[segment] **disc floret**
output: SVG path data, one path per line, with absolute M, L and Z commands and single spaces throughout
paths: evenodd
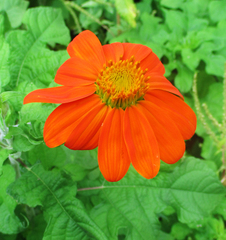
M 147 91 L 149 87 L 148 81 L 150 77 L 146 77 L 144 76 L 148 69 L 142 70 L 140 66 L 140 61 L 134 61 L 134 56 L 130 57 L 132 58 L 126 60 L 122 60 L 122 56 L 119 61 L 115 63 L 111 60 L 107 64 L 104 64 L 103 68 L 100 72 L 96 81 L 96 94 L 98 94 L 104 103 L 105 103 L 113 108 L 115 107 L 124 109 L 129 106 L 134 105 L 140 100 L 141 100 Z

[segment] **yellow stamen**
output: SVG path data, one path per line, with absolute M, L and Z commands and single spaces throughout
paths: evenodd
M 141 100 L 149 88 L 149 84 L 147 82 L 151 77 L 143 77 L 148 70 L 149 69 L 142 70 L 138 61 L 134 62 L 134 55 L 128 60 L 122 60 L 121 56 L 119 61 L 115 63 L 111 60 L 108 61 L 108 63 L 103 65 L 103 69 L 100 72 L 96 81 L 96 94 L 98 94 L 104 103 L 113 107 L 125 109 L 127 107 L 133 105 L 137 103 L 137 101 Z

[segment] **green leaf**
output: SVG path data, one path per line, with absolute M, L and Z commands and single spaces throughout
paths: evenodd
M 208 94 L 201 101 L 206 103 L 211 114 L 220 122 L 222 122 L 223 112 L 223 84 L 219 82 L 218 83 L 214 82 L 216 83 L 211 84 L 209 88 Z
M 54 148 L 49 148 L 44 144 L 46 143 L 43 143 L 39 145 L 34 147 L 31 151 L 29 151 L 26 155 L 27 160 L 33 165 L 38 161 L 40 161 L 41 162 L 43 167 L 47 170 L 52 168 L 53 167 L 59 167 L 59 168 L 63 166 L 67 158 L 67 155 L 65 151 L 64 152 L 64 147 L 62 146 Z
M 182 240 L 186 239 L 186 237 L 191 231 L 187 225 L 177 222 L 178 223 L 176 223 L 172 226 L 171 233 L 171 235 L 175 238 L 173 239 Z
M 219 170 L 222 164 L 222 159 L 221 161 L 222 156 L 221 156 L 222 154 L 217 147 L 213 140 L 210 136 L 205 136 L 204 139 L 204 141 L 202 145 L 201 154 L 202 157 L 207 160 L 211 160 L 215 162 Z
M 44 7 L 41 7 L 37 8 L 29 9 L 24 16 L 23 21 L 23 23 L 27 25 L 29 32 L 31 32 L 34 37 L 36 41 L 47 43 L 53 46 L 57 43 L 64 45 L 66 45 L 69 43 L 70 39 L 69 31 L 66 26 L 64 22 L 62 17 L 61 10 L 57 9 L 50 8 Z
M 47 118 L 50 114 L 56 107 L 55 105 L 51 104 L 29 103 L 31 104 L 26 104 L 22 106 L 20 114 L 20 117 L 21 123 L 25 123 L 33 121 L 40 121 L 45 122 Z
M 183 6 L 184 0 L 173 0 L 175 1 L 167 0 L 161 0 L 161 5 L 166 7 L 174 9 L 181 8 L 182 4 Z
M 163 13 L 164 11 L 165 15 L 166 20 L 165 21 L 171 31 L 176 30 L 174 29 L 186 30 L 186 20 L 185 16 L 182 12 L 173 10 L 165 10 L 164 8 Z
M 43 238 L 44 233 L 47 223 L 46 223 L 42 214 L 40 214 L 36 216 L 35 217 L 31 223 L 27 232 L 26 240 L 42 240 Z
M 177 63 L 177 67 L 178 73 L 175 78 L 175 85 L 180 91 L 185 93 L 190 91 L 192 86 L 193 77 L 194 73 L 185 66 L 182 63 L 178 61 Z
M 195 70 L 198 65 L 200 60 L 199 58 L 191 49 L 187 48 L 183 48 L 181 52 L 182 57 L 183 61 L 188 68 L 193 71 Z
M 29 2 L 22 0 L 1 0 L 0 5 L 0 11 L 5 11 L 8 17 L 10 23 L 12 27 L 12 28 L 16 28 L 20 26 L 22 21 L 23 16 L 29 4 Z
M 226 8 L 226 1 L 224 0 L 220 1 L 214 1 L 210 2 L 209 7 L 209 11 L 211 20 L 214 22 L 218 22 L 219 20 L 226 19 L 226 14 L 225 16 Z
M 9 66 L 8 67 L 9 50 L 9 46 L 6 42 L 2 36 L 0 36 L 0 57 L 1 55 L 0 62 L 0 91 L 1 93 L 1 88 L 5 86 L 9 83 L 10 79 Z
M 48 172 L 43 169 L 41 165 L 36 165 L 31 169 L 27 168 L 28 171 L 18 180 L 10 185 L 7 192 L 16 199 L 20 203 L 26 204 L 31 207 L 42 206 L 44 213 L 45 219 L 48 224 L 43 237 L 43 240 L 50 240 L 54 236 L 55 239 L 61 239 L 68 240 L 75 239 L 82 240 L 95 239 L 108 240 L 103 233 L 90 218 L 85 211 L 84 207 L 79 200 L 75 198 L 76 190 L 75 183 L 66 176 L 62 176 L 57 170 Z
M 16 30 L 9 33 L 7 40 L 11 48 L 10 59 L 11 86 L 13 87 L 18 85 L 22 81 L 27 81 L 36 83 L 38 80 L 45 83 L 50 81 L 48 76 L 50 73 L 53 79 L 54 74 L 53 74 L 65 58 L 66 53 L 65 51 L 55 52 L 46 48 L 46 43 L 53 47 L 57 43 L 65 45 L 69 44 L 70 38 L 69 31 L 65 25 L 59 9 L 39 7 L 37 8 L 29 9 L 26 13 L 23 22 L 28 26 L 28 31 Z M 43 85 L 39 86 L 43 88 Z
M 117 239 L 118 228 L 127 228 L 127 239 L 161 239 L 159 236 L 163 234 L 160 229 L 160 223 L 158 219 L 158 214 L 162 212 L 167 206 L 171 206 L 176 210 L 179 220 L 183 223 L 187 223 L 196 221 L 210 214 L 217 205 L 221 202 L 225 195 L 225 190 L 215 173 L 212 169 L 207 166 L 204 162 L 194 158 L 187 158 L 181 166 L 176 168 L 173 173 L 161 173 L 155 178 L 151 180 L 144 179 L 131 169 L 121 181 L 113 183 L 106 182 L 98 187 L 93 181 L 87 181 L 85 185 L 80 193 L 89 193 L 89 199 L 91 194 L 95 194 L 95 189 L 102 196 L 103 202 L 92 209 L 91 216 L 96 222 L 105 232 L 110 239 Z M 109 220 L 111 224 L 108 224 Z
M 2 168 L 4 161 L 8 158 L 9 154 L 9 150 L 7 149 L 5 149 L 1 148 L 0 151 L 0 178 L 3 172 Z
M 13 149 L 20 152 L 23 151 L 27 151 L 31 150 L 34 146 L 34 142 L 31 142 L 28 136 L 26 135 L 16 135 L 15 137 L 14 135 L 13 142 Z M 37 144 L 40 144 L 40 142 L 37 142 Z
M 0 232 L 6 234 L 15 234 L 19 232 L 25 228 L 23 226 L 19 219 L 14 213 L 15 208 L 17 205 L 16 201 L 6 193 L 6 189 L 10 183 L 12 183 L 15 179 L 15 172 L 13 168 L 9 165 L 4 165 L 3 168 L 3 173 L 0 177 L 0 184 L 1 188 L 0 189 L 0 213 L 1 211 L 0 218 L 0 223 L 1 221 L 0 228 Z
M 136 22 L 135 20 L 137 13 L 136 5 L 134 4 L 133 0 L 123 0 L 125 1 L 118 0 L 114 0 L 115 2 L 115 6 L 117 11 L 119 15 L 123 18 L 129 23 L 131 27 L 135 28 L 136 26 Z

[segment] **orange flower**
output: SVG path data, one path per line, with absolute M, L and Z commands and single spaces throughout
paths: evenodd
M 67 49 L 70 57 L 58 70 L 54 81 L 62 86 L 36 90 L 28 94 L 24 99 L 24 103 L 36 102 L 57 103 L 63 103 L 53 111 L 47 119 L 44 128 L 44 140 L 47 146 L 51 148 L 65 143 L 66 147 L 76 150 L 95 149 L 98 145 L 98 163 L 103 176 L 109 181 L 118 181 L 125 175 L 131 163 L 140 175 L 149 179 L 155 177 L 160 169 L 160 159 L 169 164 L 175 163 L 183 156 L 185 149 L 184 140 L 191 138 L 196 128 L 196 117 L 192 109 L 183 101 L 183 97 L 180 93 L 164 76 L 164 67 L 158 58 L 151 49 L 140 44 L 122 43 L 115 43 L 102 46 L 95 34 L 87 30 L 79 34 L 69 45 Z

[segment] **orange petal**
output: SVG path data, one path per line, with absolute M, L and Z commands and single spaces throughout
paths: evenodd
M 95 94 L 88 97 L 74 102 L 68 103 L 63 104 L 58 107 L 50 114 L 45 123 L 44 130 L 44 140 L 47 146 L 52 148 L 60 145 L 64 143 L 82 118 L 85 114 L 98 104 L 100 103 L 100 98 Z
M 65 144 L 65 146 L 71 149 L 76 150 L 88 150 L 96 148 L 98 145 L 98 136 L 100 128 L 106 116 L 108 109 L 108 107 L 104 104 L 100 102 L 100 103 L 87 113 L 73 131 L 70 135 Z M 96 142 L 91 139 L 95 138 Z M 91 142 L 92 144 L 89 143 Z
M 69 45 L 68 44 L 67 50 L 71 58 L 72 57 L 76 57 L 86 60 L 95 67 L 97 71 L 101 70 L 105 61 L 105 57 L 103 49 L 101 44 L 99 40 L 95 34 L 88 30 L 85 30 L 75 37 Z
M 153 131 L 148 121 L 141 111 L 135 106 L 127 107 L 125 111 L 124 124 L 124 135 L 127 148 L 131 161 L 134 167 L 137 171 L 140 174 L 144 177 L 149 179 L 155 177 L 159 171 L 160 165 L 160 157 L 158 143 L 155 136 Z
M 133 56 L 135 57 L 135 61 L 141 61 L 147 57 L 152 51 L 151 49 L 146 46 L 145 46 L 141 44 L 123 43 L 122 44 L 124 48 L 124 51 L 123 60 L 129 59 Z
M 194 134 L 196 129 L 196 125 L 197 121 L 196 116 L 193 110 L 180 98 L 168 92 L 163 91 L 159 90 L 152 90 L 154 91 L 147 92 L 144 98 L 149 101 L 160 107 L 162 109 L 167 113 L 177 126 L 181 133 L 184 139 L 190 139 Z
M 123 56 L 124 52 L 124 49 L 122 44 L 120 43 L 111 43 L 113 44 L 108 44 L 103 46 L 103 48 L 107 63 L 110 60 L 114 61 L 112 62 L 117 62 L 119 61 L 121 56 Z
M 184 99 L 182 95 L 177 88 L 173 86 L 169 80 L 168 80 L 163 76 L 153 73 L 149 75 L 150 77 L 150 79 L 146 82 L 150 84 L 149 89 L 149 91 L 159 89 L 159 90 L 163 90 L 169 92 L 170 92 L 179 96 L 183 99 Z
M 184 140 L 179 130 L 173 121 L 166 112 L 159 107 L 152 103 L 148 101 L 140 101 L 138 105 L 137 105 L 139 109 L 143 112 L 152 128 L 157 140 L 159 148 L 160 154 L 160 159 L 169 164 L 172 164 L 176 162 L 180 159 L 181 159 L 185 151 L 185 145 Z
M 99 141 L 98 156 L 98 161 L 100 170 L 107 181 L 113 182 L 114 181 L 118 181 L 123 178 L 127 171 L 130 165 L 130 162 L 127 150 L 125 144 L 123 136 L 123 119 L 124 111 L 121 109 L 117 109 L 113 108 L 108 114 L 101 129 Z
M 147 68 L 148 70 L 145 76 L 149 76 L 152 73 L 158 73 L 159 75 L 163 75 L 165 73 L 165 69 L 164 66 L 159 59 L 155 53 L 151 52 L 146 58 L 141 61 L 140 66 L 143 70 Z
M 42 89 L 40 89 L 33 91 L 27 95 L 24 99 L 24 104 L 30 103 L 33 102 L 56 103 L 66 103 L 78 100 L 86 97 L 92 95 L 96 90 L 96 86 L 92 83 L 88 85 L 82 85 L 78 87 L 67 87 L 65 86 L 57 87 Z
M 77 57 L 74 57 L 69 59 L 60 66 L 55 77 L 55 82 L 62 85 L 71 86 L 78 86 L 82 84 L 88 84 L 93 82 L 97 79 L 98 73 L 93 66 L 93 65 L 86 61 Z

